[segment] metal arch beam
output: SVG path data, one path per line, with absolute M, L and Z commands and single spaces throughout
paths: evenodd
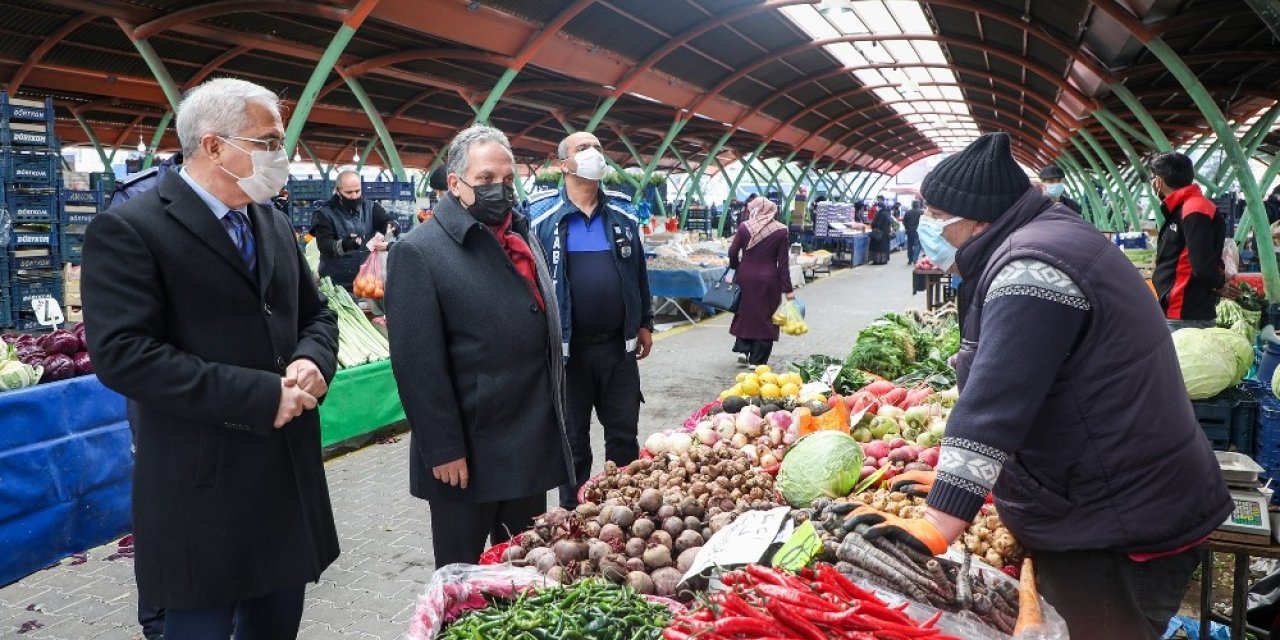
M 144 39 L 183 24 L 198 22 L 219 16 L 240 13 L 287 13 L 307 15 L 345 21 L 352 11 L 327 4 L 294 0 L 224 0 L 216 2 L 203 4 L 164 15 L 138 26 L 130 37 Z
M 361 105 L 369 119 L 377 135 L 370 140 L 371 145 L 374 141 L 380 141 L 390 163 L 397 180 L 403 181 L 408 178 L 391 135 L 377 108 L 356 78 L 346 76 L 342 74 L 350 90 Z
M 1238 62 L 1273 62 L 1280 61 L 1280 52 L 1272 51 L 1232 51 L 1190 55 L 1181 57 L 1182 62 L 1189 66 L 1193 65 Z M 1153 73 L 1161 73 L 1167 70 L 1166 64 L 1159 62 L 1128 68 L 1117 74 L 1118 79 L 1129 79 L 1143 76 Z
M 9 95 L 16 95 L 32 69 L 46 55 L 72 33 L 98 17 L 95 13 L 82 13 L 61 26 L 52 34 L 41 41 L 39 45 L 30 53 L 19 68 L 10 79 L 6 86 Z
M 1141 157 L 1120 128 L 1110 121 L 1108 111 L 1100 110 L 1094 114 L 1096 118 L 1106 131 L 1117 143 L 1128 159 L 1130 167 L 1139 172 L 1143 165 Z M 1156 197 L 1149 183 L 1140 180 L 1138 187 L 1146 197 L 1150 200 Z M 1156 207 L 1157 223 L 1163 224 L 1163 213 Z
M 842 144 L 844 140 L 854 133 L 859 133 L 870 124 L 883 124 L 875 119 L 860 124 L 852 130 L 843 134 L 827 145 L 818 155 L 822 155 L 837 144 Z M 895 104 L 913 104 L 919 101 L 901 100 L 885 102 L 847 113 L 841 117 L 841 121 L 855 115 L 864 113 L 874 107 L 890 107 Z M 1024 140 L 1046 154 L 1046 158 L 1052 157 L 1052 149 L 1046 146 L 1029 132 L 1019 128 L 1013 129 L 1029 137 Z M 1003 131 L 1007 124 L 999 121 L 970 115 L 970 119 L 977 123 L 983 123 Z M 936 111 L 918 111 L 914 114 L 923 115 L 956 115 L 952 113 Z M 961 103 L 964 101 L 948 100 L 935 100 L 929 102 L 940 102 Z M 857 147 L 853 147 L 844 153 L 847 155 L 851 151 L 858 151 Z M 904 120 L 904 123 L 914 128 L 916 126 Z M 1024 121 L 1018 124 L 1026 124 Z
M 333 71 L 347 45 L 368 16 L 377 5 L 380 0 L 358 0 L 357 4 L 346 14 L 341 25 L 320 57 L 292 112 L 286 129 L 284 142 L 286 154 L 292 155 L 295 145 L 308 118 L 319 97 L 321 87 L 331 71 Z
M 601 96 L 607 96 L 613 93 L 609 89 L 596 85 L 574 81 L 550 81 L 548 82 L 536 82 L 514 85 L 508 88 L 504 95 L 515 95 L 523 93 L 542 91 L 559 91 L 575 93 L 586 93 Z
M 1121 200 L 1129 211 L 1135 230 L 1141 229 L 1141 224 L 1136 203 L 1132 193 L 1122 181 L 1120 171 L 1098 141 L 1085 127 L 1078 131 L 1079 136 L 1093 151 L 1096 156 L 1101 160 L 1102 164 L 1115 184 Z
M 240 45 L 232 48 L 216 57 L 198 70 L 187 82 L 187 87 L 191 88 L 196 86 L 203 82 L 207 77 L 227 63 L 234 59 L 253 50 L 247 46 Z
M 433 87 L 420 93 L 404 103 L 395 110 L 391 115 L 393 119 L 402 117 L 408 110 L 420 104 L 429 98 L 441 92 L 441 89 Z
M 163 92 L 170 108 L 175 110 L 181 101 L 181 94 L 178 87 L 161 58 L 145 38 L 136 37 L 133 26 L 121 19 L 116 19 L 116 23 L 131 41 L 152 73 L 155 80 Z
M 1155 34 L 1163 34 L 1182 29 L 1197 27 L 1207 20 L 1217 20 L 1233 18 L 1253 14 L 1253 10 L 1248 7 L 1239 5 L 1228 7 L 1221 3 L 1206 3 L 1181 14 L 1167 18 L 1161 21 L 1147 26 Z
M 502 55 L 465 49 L 443 48 L 430 48 L 397 52 L 372 58 L 346 66 L 345 73 L 352 77 L 360 77 L 378 69 L 407 62 L 430 60 L 451 59 L 486 62 L 497 65 L 505 66 L 511 62 L 510 58 Z
M 1030 155 L 1033 157 L 1052 157 L 1051 150 L 1043 145 L 1029 133 L 1018 129 L 1006 131 L 1019 143 L 1035 149 L 1038 153 Z M 881 124 L 872 120 L 858 126 L 844 134 L 829 146 L 833 146 L 856 134 L 860 134 L 867 126 Z M 858 148 L 852 148 L 841 156 L 855 162 L 859 156 L 872 154 Z M 1004 124 L 996 121 L 974 117 L 974 121 L 1004 131 Z M 908 123 L 904 125 L 898 125 L 876 133 L 872 136 L 893 132 L 905 126 L 913 126 Z M 890 140 L 886 139 L 869 148 L 888 148 L 882 146 Z M 921 115 L 945 115 L 938 112 L 920 112 Z M 901 163 L 897 159 L 902 156 L 894 156 L 895 160 L 890 163 L 893 167 Z M 850 157 L 854 153 L 858 154 Z
M 976 50 L 1020 66 L 1049 82 L 1087 107 L 1096 107 L 1095 101 L 1065 80 L 1040 64 L 986 43 L 950 36 L 931 34 L 845 35 L 814 40 L 779 51 L 771 52 L 744 65 L 711 88 L 686 108 L 691 114 L 696 113 L 711 100 L 718 96 L 727 88 L 760 68 L 781 58 L 832 44 L 864 42 L 915 41 L 928 41 Z

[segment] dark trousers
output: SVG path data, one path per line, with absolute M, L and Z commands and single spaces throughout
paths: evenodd
M 514 536 L 532 528 L 534 518 L 547 511 L 546 493 L 539 493 L 531 496 L 495 502 L 471 503 L 435 500 L 429 501 L 434 558 L 436 568 L 455 563 L 476 564 L 486 547 L 486 540 L 495 545 L 506 541 Z
M 775 341 L 764 339 L 750 339 L 736 338 L 733 352 L 741 353 L 747 356 L 747 361 L 749 365 L 756 366 L 767 364 L 770 357 Z
M 621 467 L 629 464 L 639 457 L 638 432 L 639 407 L 642 401 L 638 365 L 635 354 L 626 352 L 621 339 L 599 344 L 571 343 L 570 356 L 566 369 L 567 395 L 567 433 L 573 456 L 577 484 L 566 484 L 560 488 L 560 506 L 571 509 L 577 507 L 577 490 L 591 475 L 593 460 L 591 441 L 591 417 L 593 408 L 603 427 L 606 459 Z
M 239 602 L 233 605 L 200 609 L 168 609 L 165 614 L 164 633 L 166 638 L 185 640 L 226 640 L 234 635 L 235 640 L 279 640 L 297 637 L 304 604 L 305 584 L 284 589 L 268 595 Z
M 1176 555 L 1137 563 L 1123 553 L 1107 551 L 1033 552 L 1040 593 L 1067 621 L 1070 636 L 1100 640 L 1136 640 L 1161 638 L 1169 621 L 1177 612 L 1199 558 L 1197 548 Z
M 908 264 L 915 264 L 919 258 L 921 249 L 918 232 L 907 232 L 907 242 Z

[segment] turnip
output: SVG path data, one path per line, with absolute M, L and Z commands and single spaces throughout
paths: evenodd
M 748 444 L 740 448 L 742 451 L 753 464 L 759 463 L 759 454 L 755 445 L 751 444 Z
M 653 434 L 647 438 L 644 444 L 644 448 L 656 456 L 668 451 L 669 446 L 667 436 L 660 432 Z
M 759 461 L 760 466 L 767 469 L 778 463 L 779 461 L 771 451 L 760 456 Z
M 921 452 L 917 460 L 932 467 L 937 467 L 939 460 L 940 452 L 940 448 L 928 448 Z
M 695 439 L 702 444 L 710 446 L 719 441 L 720 437 L 719 433 L 715 430 L 713 424 L 707 420 L 697 426 L 694 432 Z
M 758 438 L 762 433 L 764 421 L 759 414 L 748 410 L 745 410 L 739 413 L 736 421 L 737 433 L 745 436 L 751 439 Z M 754 409 L 754 407 L 748 407 L 748 409 Z
M 744 434 L 739 432 L 734 434 L 730 440 L 731 445 L 736 448 L 740 449 L 746 446 L 749 442 L 749 438 Z
M 679 432 L 670 435 L 667 439 L 667 452 L 677 455 L 683 455 L 687 454 L 693 443 L 691 436 L 686 433 Z
M 733 415 L 723 414 L 717 418 L 715 425 L 715 430 L 721 440 L 727 440 L 733 437 L 736 432 L 736 422 Z

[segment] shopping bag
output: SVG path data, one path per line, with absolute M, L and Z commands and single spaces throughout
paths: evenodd
M 1240 263 L 1240 258 L 1237 243 L 1229 237 L 1224 243 L 1222 255 L 1225 277 L 1228 282 L 1233 279 L 1239 273 Z
M 362 265 L 353 284 L 353 294 L 359 298 L 380 299 L 384 297 L 385 275 L 382 252 L 372 252 Z
M 807 333 L 808 329 L 801 306 L 796 300 L 784 299 L 772 316 L 772 323 L 781 328 L 782 332 L 789 335 L 798 336 Z
M 728 281 L 731 276 L 731 272 L 727 272 L 711 288 L 702 298 L 702 304 L 713 308 L 736 313 L 739 305 L 741 290 L 739 285 Z

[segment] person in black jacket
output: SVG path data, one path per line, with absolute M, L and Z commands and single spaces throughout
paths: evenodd
M 534 517 L 546 511 L 548 490 L 573 480 L 572 457 L 565 427 L 565 378 L 555 286 L 535 234 L 530 231 L 528 219 L 513 210 L 514 163 L 507 138 L 496 129 L 481 124 L 460 132 L 450 145 L 448 191 L 429 220 L 414 229 L 392 249 L 386 295 L 392 367 L 412 432 L 409 463 L 410 493 L 429 502 L 435 566 L 477 562 L 488 538 L 495 545 L 532 527 Z
M 1217 213 L 1217 205 L 1204 196 L 1198 185 L 1193 183 L 1194 174 L 1192 160 L 1183 153 L 1169 152 L 1156 157 L 1150 165 L 1153 187 L 1163 198 L 1161 205 L 1164 218 L 1157 245 L 1156 261 L 1152 281 L 1171 330 L 1187 327 L 1205 328 L 1214 326 L 1219 296 L 1232 294 L 1226 279 L 1222 253 L 1227 234 L 1225 219 Z
M 362 184 L 359 174 L 353 171 L 344 171 L 338 176 L 333 197 L 317 208 L 313 215 L 311 231 L 321 255 L 319 274 L 351 292 L 354 281 L 362 265 L 371 253 L 365 245 L 377 232 L 389 237 L 398 231 L 398 223 L 379 204 L 362 198 Z M 373 245 L 375 251 L 386 251 L 390 242 L 384 241 Z
M 1043 168 L 1039 174 L 1043 193 L 1053 201 L 1062 203 L 1077 214 L 1082 212 L 1080 205 L 1066 194 L 1065 172 L 1059 167 L 1055 165 L 1050 165 Z
M 918 231 L 919 223 L 924 211 L 921 201 L 917 199 L 913 201 L 912 206 L 903 216 L 903 224 L 905 232 L 907 236 L 907 257 L 909 265 L 914 265 L 919 258 L 921 246 Z
M 178 107 L 176 125 L 186 161 L 180 170 L 168 172 L 155 187 L 97 216 L 86 231 L 82 291 L 89 351 L 102 384 L 128 398 L 136 440 L 132 499 L 139 601 L 145 606 L 165 608 L 164 635 L 174 640 L 228 639 L 233 623 L 239 638 L 294 638 L 302 615 L 305 583 L 315 581 L 340 552 L 321 455 L 319 415 L 315 410 L 336 370 L 338 327 L 297 246 L 289 220 L 268 203 L 289 177 L 277 96 L 258 84 L 221 78 L 192 89 Z

